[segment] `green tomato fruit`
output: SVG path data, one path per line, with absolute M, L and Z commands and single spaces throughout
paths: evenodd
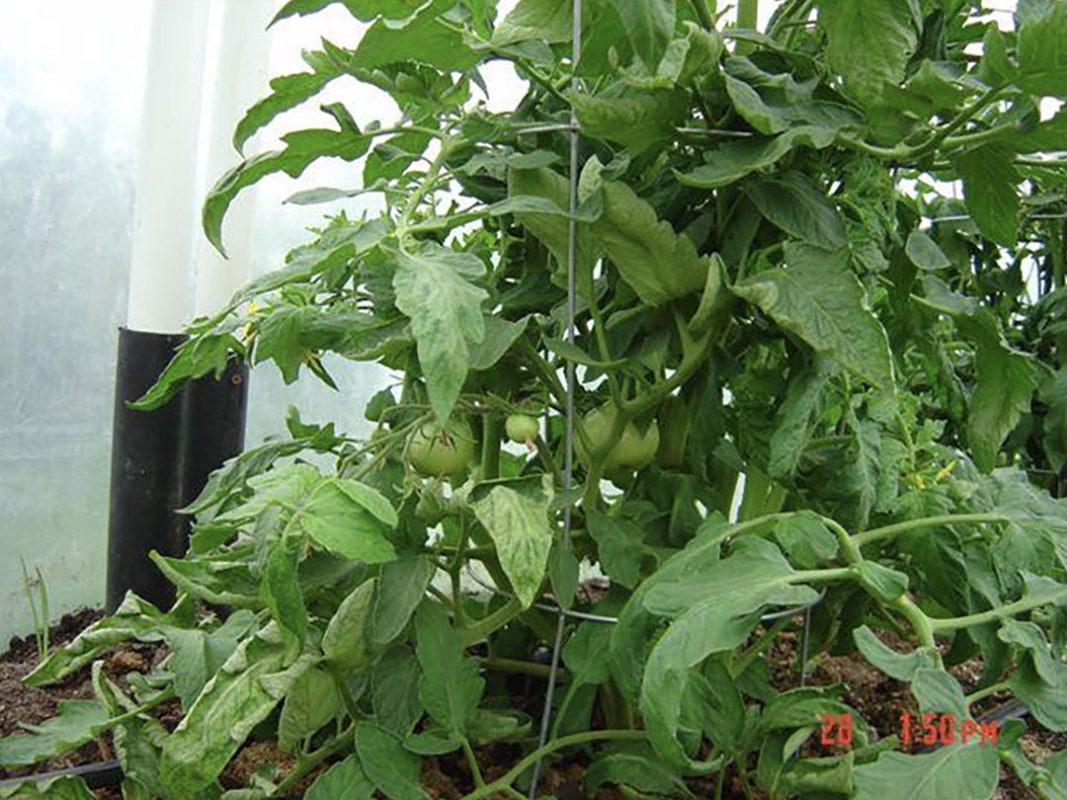
M 505 429 L 509 440 L 514 443 L 525 444 L 532 442 L 539 435 L 539 425 L 536 419 L 524 414 L 514 414 L 508 416 L 505 423 Z
M 408 454 L 411 464 L 421 475 L 430 477 L 456 476 L 469 466 L 474 456 L 474 439 L 470 425 L 466 421 L 452 418 L 444 426 L 428 423 L 421 426 L 411 435 L 408 445 Z
M 631 421 L 624 426 L 622 434 L 605 459 L 603 467 L 605 473 L 633 472 L 647 465 L 655 456 L 660 440 L 658 425 L 653 421 L 642 435 Z M 582 421 L 582 427 L 593 449 L 599 449 L 608 440 L 618 412 L 614 406 L 610 403 L 588 413 Z M 579 457 L 588 468 L 590 462 L 589 452 L 585 449 L 582 439 L 578 437 L 576 447 Z

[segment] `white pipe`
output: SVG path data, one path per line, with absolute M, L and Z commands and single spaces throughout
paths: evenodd
M 204 136 L 207 145 L 200 202 L 220 175 L 237 163 L 240 157 L 231 144 L 233 130 L 248 108 L 268 92 L 268 75 L 271 39 L 266 27 L 272 16 L 271 4 L 258 0 L 227 0 L 222 6 L 221 34 L 218 38 L 212 111 Z M 229 209 L 224 222 L 224 239 L 229 257 L 224 259 L 198 230 L 195 251 L 196 279 L 194 312 L 197 316 L 214 314 L 251 278 L 251 245 L 256 189 L 252 187 L 239 194 Z
M 178 333 L 190 317 L 192 303 L 190 274 L 193 228 L 196 223 L 195 180 L 209 0 L 156 0 L 153 7 L 148 56 L 148 69 L 136 185 L 137 193 L 126 327 L 139 332 Z

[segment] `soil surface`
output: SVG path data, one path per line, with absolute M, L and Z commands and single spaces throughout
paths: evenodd
M 872 739 L 898 734 L 901 712 L 917 710 L 905 684 L 879 673 L 857 654 L 832 658 L 824 654 L 810 662 L 804 680 L 807 685 L 841 685 L 843 701 L 862 712 L 872 728 Z M 0 657 L 0 737 L 21 731 L 21 724 L 39 724 L 53 715 L 60 700 L 93 698 L 89 666 L 47 690 L 28 688 L 20 681 L 37 663 L 36 644 L 32 636 L 11 641 L 8 652 Z M 293 765 L 293 758 L 281 752 L 273 742 L 250 742 L 240 751 L 219 779 L 226 789 L 247 786 L 254 774 L 283 774 Z M 467 763 L 457 754 L 425 759 L 421 783 L 434 800 L 458 800 L 475 787 Z M 129 672 L 146 673 L 167 654 L 162 645 L 131 643 L 114 646 L 104 657 L 104 670 L 121 686 Z M 781 691 L 800 685 L 796 637 L 786 631 L 766 653 L 774 686 Z M 562 763 L 545 768 L 541 792 L 563 800 L 585 800 L 584 769 L 580 763 Z M 110 736 L 105 736 L 68 755 L 32 768 L 9 772 L 0 769 L 0 780 L 113 759 Z M 505 773 L 522 755 L 516 745 L 496 745 L 479 750 L 478 757 L 487 782 Z M 1067 745 L 1067 735 L 1049 733 L 1033 724 L 1022 745 L 1032 760 L 1041 762 Z M 85 610 L 66 616 L 51 629 L 52 647 L 63 645 L 102 615 L 99 611 Z M 1020 800 L 1037 797 L 1004 768 L 995 800 Z M 972 661 L 950 668 L 966 691 L 972 691 L 979 677 L 981 662 Z M 180 708 L 175 700 L 154 712 L 169 730 L 180 720 Z M 745 798 L 740 785 L 731 773 L 726 781 L 724 797 L 734 800 Z M 715 793 L 712 780 L 691 781 L 691 788 L 698 797 L 711 797 Z M 595 800 L 618 800 L 623 796 L 612 787 L 598 791 Z M 983 702 L 982 711 L 994 709 L 1007 698 L 994 696 Z M 118 789 L 97 789 L 97 798 L 122 798 Z M 806 746 L 809 754 L 833 753 L 814 741 Z M 903 642 L 886 635 L 885 641 L 900 652 L 909 649 Z M 303 792 L 317 776 L 315 772 L 296 788 Z

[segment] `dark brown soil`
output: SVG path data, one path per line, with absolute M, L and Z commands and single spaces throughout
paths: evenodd
M 813 660 L 805 677 L 807 685 L 842 685 L 844 702 L 861 711 L 878 739 L 898 732 L 901 711 L 916 711 L 906 685 L 882 675 L 858 655 L 835 657 L 822 655 Z M 21 731 L 20 723 L 39 723 L 54 715 L 59 700 L 92 698 L 90 667 L 45 690 L 28 688 L 20 681 L 38 662 L 33 636 L 12 640 L 7 653 L 0 657 L 0 737 Z M 433 800 L 458 800 L 475 786 L 466 762 L 457 754 L 425 759 L 421 782 Z M 239 752 L 219 780 L 227 788 L 246 786 L 253 775 L 272 766 L 282 775 L 293 765 L 293 759 L 270 742 L 251 742 Z M 105 672 L 121 684 L 128 672 L 148 672 L 166 653 L 161 646 L 131 643 L 117 646 L 105 656 Z M 584 766 L 576 763 L 546 765 L 541 791 L 563 800 L 584 800 Z M 799 686 L 796 636 L 786 632 L 767 653 L 775 687 L 782 690 Z M 103 737 L 73 753 L 34 768 L 9 774 L 0 768 L 0 779 L 93 763 L 112 758 L 110 737 Z M 478 754 L 485 780 L 491 781 L 511 768 L 520 754 L 514 746 L 500 745 L 481 750 Z M 1067 736 L 1036 729 L 1024 736 L 1023 747 L 1032 760 L 1040 763 L 1067 745 Z M 87 610 L 65 616 L 51 631 L 52 646 L 63 645 L 102 615 L 99 611 Z M 1023 800 L 1036 796 L 1005 770 L 995 800 Z M 979 677 L 981 663 L 972 660 L 951 669 L 966 691 L 972 690 Z M 156 713 L 165 726 L 172 730 L 181 717 L 177 701 L 159 708 Z M 714 781 L 696 780 L 690 783 L 696 796 L 712 796 Z M 732 774 L 726 782 L 726 798 L 736 800 L 745 796 Z M 604 788 L 594 800 L 617 800 L 622 796 L 613 788 Z M 117 790 L 102 789 L 95 794 L 102 799 L 121 798 Z M 908 648 L 904 643 L 888 635 L 884 641 L 901 652 Z M 318 776 L 316 771 L 296 788 L 301 792 Z M 986 701 L 992 708 L 1005 698 L 992 697 Z M 818 745 L 810 745 L 812 753 L 827 752 Z

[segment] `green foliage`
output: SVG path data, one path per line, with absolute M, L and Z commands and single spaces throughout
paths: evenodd
M 274 22 L 334 7 L 367 26 L 354 49 L 324 41 L 304 58 L 310 71 L 278 77 L 236 127 L 235 146 L 344 75 L 386 92 L 402 111 L 397 120 L 357 125 L 342 103 L 323 107 L 333 126 L 286 133 L 282 150 L 249 156 L 220 180 L 204 203 L 204 232 L 221 249 L 224 213 L 241 190 L 278 171 L 295 178 L 320 157 L 361 161 L 361 188 L 300 187 L 292 203 L 334 203 L 322 228 L 190 333 L 190 338 L 136 408 L 163 405 L 191 378 L 223 370 L 230 359 L 274 363 L 287 382 L 311 375 L 332 386 L 325 355 L 381 365 L 398 379 L 364 409 L 376 431 L 363 441 L 289 415 L 289 438 L 264 443 L 224 465 L 188 509 L 195 522 L 188 555 L 153 559 L 181 596 L 166 612 L 135 598 L 45 659 L 26 681 L 37 687 L 63 680 L 124 640 L 165 643 L 168 656 L 125 695 L 98 673 L 97 698 L 64 704 L 56 719 L 0 742 L 3 766 L 32 765 L 110 731 L 132 798 L 224 797 L 218 776 L 247 740 L 276 740 L 293 764 L 225 797 L 285 796 L 322 765 L 307 797 L 424 798 L 423 759 L 460 752 L 472 778 L 467 800 L 519 793 L 539 757 L 581 759 L 588 793 L 610 784 L 636 796 L 706 794 L 704 779 L 770 798 L 991 798 L 1004 764 L 1045 797 L 1067 797 L 1067 759 L 1034 763 L 1019 743 L 1027 724 L 1067 730 L 1067 500 L 1067 390 L 1066 115 L 1040 119 L 1042 98 L 1067 98 L 1065 4 L 1019 0 L 1017 31 L 999 31 L 974 4 L 955 0 L 785 0 L 765 31 L 754 31 L 757 3 L 740 2 L 740 29 L 719 31 L 707 2 L 585 0 L 580 59 L 571 64 L 572 2 L 522 0 L 501 20 L 488 0 L 291 0 Z M 853 653 L 907 686 L 919 709 L 972 719 L 979 699 L 1002 691 L 1030 706 L 1030 722 L 1006 721 L 997 744 L 961 743 L 908 753 L 835 686 L 775 689 L 767 661 L 782 635 L 798 636 L 797 606 L 815 603 L 810 658 Z M 564 620 L 560 682 L 546 744 L 539 748 L 536 703 L 522 705 L 512 671 L 539 688 L 547 668 L 531 655 L 557 641 L 551 599 L 594 618 Z M 513 111 L 492 111 L 479 100 L 486 63 L 508 61 L 529 86 Z M 600 431 L 575 426 L 579 459 L 568 458 L 565 378 L 573 367 L 575 420 L 608 406 Z M 459 469 L 426 469 L 434 435 L 464 434 Z M 853 719 L 851 748 L 825 750 L 816 739 L 826 714 Z M 517 759 L 503 775 L 482 775 L 480 747 L 507 741 Z M 945 666 L 974 656 L 983 669 L 969 696 Z M 148 712 L 177 697 L 185 720 L 169 733 Z M 578 591 L 582 559 L 609 578 L 607 592 Z M 351 218 L 345 202 L 363 192 L 381 195 L 381 210 Z M 77 780 L 8 795 L 85 797 Z M 504 443 L 507 418 L 542 417 L 518 443 Z M 568 264 L 573 254 L 575 327 L 568 329 Z M 659 445 L 631 461 L 617 453 L 632 443 Z M 572 194 L 570 120 L 580 127 Z

